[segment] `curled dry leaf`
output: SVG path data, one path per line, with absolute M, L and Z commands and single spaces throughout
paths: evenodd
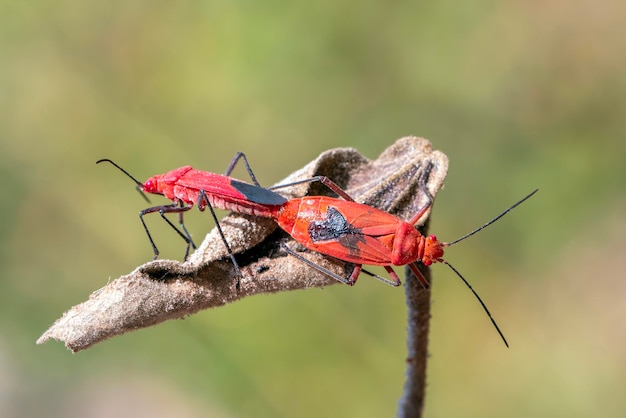
M 287 254 L 279 245 L 282 241 L 309 259 L 340 275 L 347 275 L 352 269 L 352 265 L 301 248 L 271 220 L 246 215 L 229 214 L 220 223 L 243 273 L 240 289 L 235 289 L 238 275 L 216 230 L 211 231 L 199 247 L 186 262 L 159 260 L 148 262 L 91 294 L 88 300 L 71 308 L 38 339 L 38 344 L 54 339 L 61 340 L 72 352 L 80 351 L 113 336 L 191 314 L 204 309 L 215 307 L 256 294 L 326 286 L 339 283 Z M 417 179 L 424 168 L 430 163 L 432 167 L 428 183 L 429 190 L 434 196 L 441 187 L 447 171 L 447 158 L 443 153 L 433 150 L 429 141 L 414 136 L 400 139 L 382 153 L 377 160 L 370 161 L 351 148 L 338 148 L 323 153 L 316 159 L 281 182 L 286 183 L 319 175 L 331 178 L 357 200 L 407 219 L 425 203 L 425 197 L 419 193 Z M 332 194 L 322 184 L 303 184 L 278 191 L 289 198 L 307 194 L 318 195 Z

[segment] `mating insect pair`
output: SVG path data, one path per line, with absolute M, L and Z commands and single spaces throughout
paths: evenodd
M 163 174 L 151 177 L 145 183 L 141 183 L 113 161 L 106 159 L 97 161 L 111 163 L 136 182 L 138 190 L 147 198 L 144 193 L 165 195 L 173 204 L 153 207 L 140 211 L 140 219 L 152 246 L 156 259 L 159 253 L 143 218 L 146 213 L 160 212 L 161 217 L 187 242 L 186 258 L 191 247 L 196 247 L 183 222 L 183 214 L 195 205 L 202 211 L 208 207 L 236 269 L 240 271 L 235 258 L 225 238 L 213 209 L 215 207 L 247 214 L 272 218 L 283 229 L 306 248 L 356 265 L 350 277 L 342 277 L 310 261 L 284 246 L 286 251 L 314 268 L 348 285 L 353 285 L 362 271 L 392 286 L 400 286 L 400 280 L 391 266 L 407 265 L 425 288 L 430 285 L 417 267 L 418 262 L 428 266 L 436 262 L 445 263 L 459 276 L 479 301 L 506 345 L 506 340 L 489 311 L 476 292 L 456 269 L 443 259 L 444 249 L 474 234 L 494 222 L 534 194 L 536 190 L 481 227 L 458 239 L 448 243 L 438 241 L 434 235 L 422 236 L 414 227 L 432 205 L 432 197 L 425 186 L 430 169 L 425 169 L 419 180 L 420 189 L 428 198 L 427 203 L 408 222 L 388 213 L 354 201 L 346 192 L 328 178 L 321 176 L 268 189 L 260 187 L 244 154 L 238 153 L 227 168 L 225 175 L 196 170 L 189 166 L 182 167 Z M 306 182 L 320 181 L 341 197 L 310 196 L 288 200 L 272 190 Z M 242 158 L 254 185 L 228 177 L 240 159 Z M 387 279 L 362 269 L 362 264 L 383 266 L 392 279 Z M 178 213 L 180 230 L 166 217 L 166 213 Z

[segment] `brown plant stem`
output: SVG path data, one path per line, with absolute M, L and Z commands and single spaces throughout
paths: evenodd
M 430 298 L 431 294 L 430 290 L 424 289 L 419 281 L 407 267 L 405 271 L 406 278 L 405 283 L 408 322 L 407 335 L 407 362 L 406 377 L 403 394 L 399 402 L 398 413 L 398 418 L 414 418 L 422 416 L 425 398 L 426 369 L 428 353 L 428 337 L 430 321 Z M 430 284 L 431 280 L 430 269 L 420 264 L 420 270 Z M 424 235 L 427 231 L 426 224 L 421 231 Z

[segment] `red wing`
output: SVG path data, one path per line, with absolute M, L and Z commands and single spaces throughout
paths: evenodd
M 382 265 L 391 265 L 391 250 L 374 238 L 363 235 L 351 235 L 353 234 L 332 241 L 312 243 L 308 243 L 308 247 L 316 251 L 339 259 L 357 264 Z
M 328 206 L 335 208 L 342 214 L 348 224 L 354 228 L 360 230 L 362 234 L 374 237 L 384 235 L 394 234 L 397 230 L 398 226 L 403 220 L 395 216 L 383 211 L 364 204 L 348 201 L 338 199 L 328 203 Z
M 393 242 L 393 236 L 402 220 L 392 215 L 369 206 L 339 199 L 321 198 L 318 210 L 324 216 L 317 216 L 313 219 L 308 219 L 306 240 L 300 240 L 312 249 L 325 254 L 347 261 L 362 264 L 387 265 L 391 264 L 392 250 L 388 245 Z
M 177 180 L 177 185 L 181 187 L 195 190 L 197 192 L 203 190 L 208 194 L 214 194 L 223 197 L 231 197 L 241 199 L 245 199 L 245 196 L 243 195 L 231 185 L 231 178 L 226 176 L 214 173 L 195 170 L 191 170 Z
M 234 179 L 223 175 L 195 170 L 191 170 L 178 180 L 177 185 L 193 189 L 198 193 L 203 189 L 208 195 L 213 195 L 218 199 L 237 204 L 253 204 L 276 206 L 283 204 L 286 200 L 284 197 L 270 190 Z

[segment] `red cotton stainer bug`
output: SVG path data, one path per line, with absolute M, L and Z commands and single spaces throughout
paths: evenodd
M 360 273 L 362 264 L 383 266 L 391 276 L 392 281 L 362 270 L 392 286 L 400 286 L 400 280 L 391 265 L 407 265 L 426 289 L 430 285 L 417 266 L 417 262 L 428 266 L 437 262 L 446 264 L 465 284 L 478 300 L 507 347 L 508 343 L 486 306 L 477 293 L 459 271 L 443 258 L 445 248 L 455 244 L 473 235 L 495 222 L 536 193 L 536 189 L 485 224 L 456 240 L 449 242 L 440 242 L 435 235 L 422 236 L 414 227 L 432 205 L 433 198 L 426 187 L 426 179 L 430 171 L 430 165 L 423 173 L 419 180 L 420 189 L 428 198 L 426 205 L 407 221 L 383 211 L 356 202 L 336 184 L 327 178 L 319 177 L 298 182 L 320 181 L 346 200 L 321 196 L 314 196 L 292 199 L 277 207 L 272 208 L 267 215 L 258 213 L 262 216 L 270 216 L 297 241 L 309 249 L 355 264 L 352 274 L 347 278 L 341 277 L 305 259 L 288 248 L 284 247 L 289 253 L 315 268 L 348 285 L 354 285 Z
M 279 206 L 267 207 L 267 211 L 258 211 L 256 215 L 271 217 L 298 242 L 310 249 L 355 264 L 356 268 L 348 278 L 337 277 L 328 271 L 329 274 L 346 284 L 353 285 L 358 278 L 362 264 L 383 266 L 391 276 L 391 280 L 379 277 L 383 282 L 397 287 L 402 283 L 391 266 L 408 265 L 424 287 L 430 286 L 417 267 L 418 262 L 428 266 L 437 262 L 445 263 L 454 270 L 452 266 L 443 259 L 444 249 L 461 241 L 475 234 L 493 223 L 536 193 L 538 188 L 482 226 L 452 242 L 440 242 L 435 235 L 422 236 L 414 227 L 432 205 L 433 199 L 425 184 L 425 180 L 431 171 L 429 166 L 419 179 L 420 189 L 428 199 L 426 204 L 409 220 L 405 221 L 387 212 L 357 202 L 330 179 L 320 176 L 284 185 L 271 187 L 270 190 L 307 182 L 321 182 L 339 195 L 342 199 L 323 196 L 310 196 L 288 200 Z
M 146 224 L 143 218 L 145 214 L 158 212 L 161 216 L 177 233 L 187 244 L 184 259 L 188 256 L 190 247 L 197 248 L 185 226 L 183 220 L 183 213 L 192 209 L 195 203 L 202 212 L 208 207 L 215 222 L 218 230 L 234 265 L 241 275 L 238 265 L 219 224 L 213 207 L 257 216 L 258 212 L 266 213 L 267 209 L 284 203 L 286 199 L 278 194 L 260 186 L 254 175 L 244 153 L 238 152 L 229 165 L 224 175 L 207 172 L 194 169 L 190 166 L 181 167 L 163 174 L 152 176 L 142 184 L 119 165 L 109 159 L 99 159 L 96 163 L 108 162 L 120 170 L 135 182 L 138 190 L 147 202 L 151 203 L 144 193 L 162 195 L 173 202 L 172 204 L 155 206 L 140 211 L 139 216 L 143 227 L 148 237 L 154 253 L 154 259 L 158 258 L 159 252 Z M 243 159 L 246 168 L 252 180 L 257 186 L 228 177 L 240 159 Z M 175 226 L 164 214 L 177 212 L 180 229 Z

